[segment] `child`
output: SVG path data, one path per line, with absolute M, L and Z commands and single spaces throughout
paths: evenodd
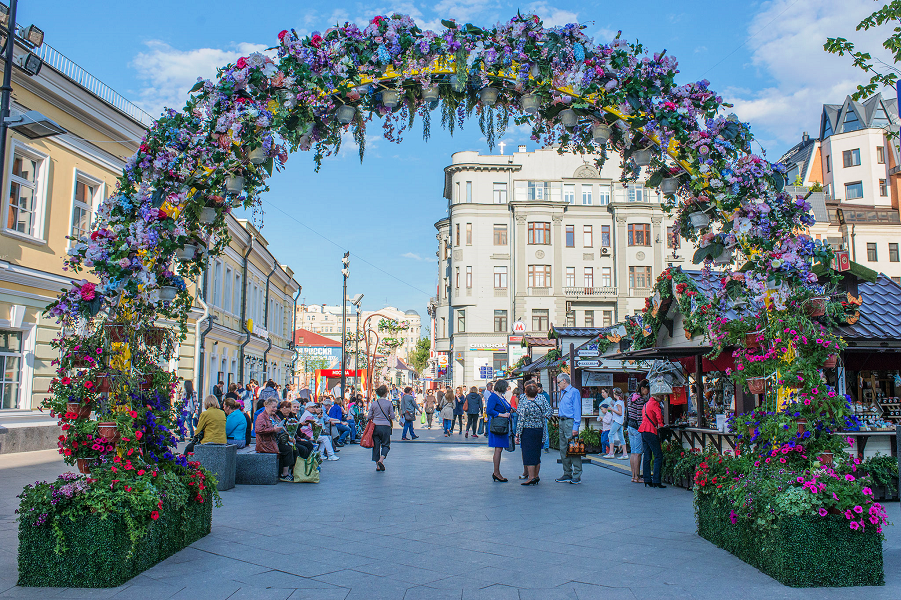
M 613 419 L 613 416 L 609 410 L 609 407 L 605 404 L 601 404 L 599 408 L 601 410 L 598 418 L 602 423 L 601 446 L 603 451 L 608 452 L 603 458 L 613 458 L 612 449 L 608 447 L 608 441 L 609 433 Z

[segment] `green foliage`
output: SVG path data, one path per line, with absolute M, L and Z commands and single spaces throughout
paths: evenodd
M 865 460 L 858 466 L 859 471 L 871 477 L 873 485 L 886 487 L 887 496 L 895 496 L 898 492 L 898 480 L 899 474 L 898 461 L 897 457 L 880 454 L 877 454 Z
M 411 364 L 417 372 L 422 373 L 427 366 L 431 347 L 429 339 L 421 338 L 417 341 L 415 349 L 410 353 Z
M 738 519 L 733 524 L 730 515 L 730 505 L 719 498 L 700 493 L 696 490 L 694 505 L 699 535 L 767 574 L 785 585 L 793 587 L 834 587 L 884 585 L 882 535 L 873 527 L 861 532 L 848 529 L 845 518 L 837 514 L 820 517 L 786 514 L 774 519 L 772 527 L 761 529 L 748 520 Z M 786 512 L 799 512 L 796 508 L 787 505 Z

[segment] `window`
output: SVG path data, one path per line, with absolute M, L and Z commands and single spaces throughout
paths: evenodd
M 901 277 L 894 277 L 895 276 L 891 277 L 891 279 L 892 281 L 900 285 L 901 285 Z
M 461 196 L 461 190 L 460 192 L 461 187 L 459 182 L 455 182 L 455 189 L 454 202 L 458 204 L 459 202 L 460 204 Z
M 567 327 L 575 327 L 575 312 L 573 311 L 567 311 L 566 314 L 565 318 Z
M 455 228 L 455 245 L 460 247 L 461 243 L 460 230 L 460 225 L 456 223 Z
M 862 182 L 858 181 L 858 182 L 849 183 L 845 184 L 845 188 L 846 200 L 858 199 L 863 198 L 863 191 Z
M 852 131 L 858 130 L 861 128 L 861 124 L 855 111 L 849 107 L 844 119 L 843 123 L 842 132 L 845 133 Z
M 499 373 L 505 371 L 508 365 L 508 354 L 505 352 L 494 352 L 492 358 L 493 368 L 495 373 Z M 503 331 L 507 331 L 506 329 Z
M 213 291 L 212 297 L 214 306 L 220 307 L 222 304 L 221 297 L 222 275 L 222 262 L 216 261 L 214 268 Z
M 592 185 L 582 185 L 581 191 L 582 193 L 582 205 L 592 205 Z
M 494 245 L 499 246 L 507 246 L 507 224 L 495 224 L 493 227 L 493 235 Z
M 613 320 L 613 311 L 603 311 L 603 315 L 602 326 L 604 327 L 608 327 L 612 326 Z
M 868 261 L 873 262 L 878 262 L 877 247 L 877 243 L 867 243 L 867 257 Z
M 472 266 L 466 266 L 466 288 L 471 290 L 473 281 L 473 275 Z
M 885 164 L 884 147 L 882 146 L 877 146 L 876 149 L 876 154 L 877 164 Z
M 472 182 L 467 180 L 466 185 L 466 202 L 468 203 L 472 203 Z
M 546 309 L 532 309 L 532 332 L 546 332 L 549 328 L 549 311 Z
M 628 246 L 650 246 L 650 224 L 628 224 Z
M 528 244 L 551 244 L 550 238 L 551 224 L 548 222 L 532 222 L 528 224 Z
M 601 267 L 601 287 L 612 287 L 612 278 L 611 267 Z
M 507 289 L 508 285 L 507 276 L 507 266 L 494 266 L 494 289 Z
M 889 261 L 891 262 L 899 262 L 899 243 L 888 243 Z
M 507 183 L 501 182 L 494 182 L 493 185 L 493 202 L 496 204 L 507 204 Z
M 545 288 L 550 287 L 551 281 L 551 265 L 528 265 L 528 287 L 533 288 Z
M 507 310 L 494 310 L 494 332 L 500 333 L 507 331 Z
M 472 223 L 467 223 L 466 226 L 466 245 L 472 245 Z
M 608 205 L 610 202 L 610 187 L 601 185 L 599 188 L 599 194 L 598 196 L 600 205 Z
M 831 172 L 831 157 L 832 156 L 828 155 L 824 158 L 826 158 L 826 171 L 827 173 Z
M 675 226 L 667 227 L 667 247 L 671 249 L 680 249 L 680 235 L 678 227 L 674 225 Z
M 888 197 L 888 185 L 886 179 L 879 179 L 879 189 L 881 197 Z
M 639 184 L 628 184 L 628 202 L 644 202 L 644 194 L 643 185 Z
M 41 203 L 38 189 L 44 160 L 34 156 L 26 155 L 22 150 L 17 148 L 14 153 L 14 157 L 11 163 L 11 170 L 8 202 L 7 229 L 33 237 L 40 237 L 42 230 L 40 219 L 39 207 Z
M 565 284 L 566 287 L 575 287 L 575 267 L 566 267 L 565 276 L 566 281 Z
M 589 248 L 593 247 L 593 239 L 592 226 L 586 224 L 583 228 L 583 247 Z
M 651 277 L 651 267 L 647 266 L 629 266 L 629 282 L 630 288 L 650 288 L 652 284 Z
M 455 267 L 455 288 L 459 290 L 460 286 L 460 269 L 459 267 Z
M 543 182 L 529 181 L 527 190 L 528 192 L 527 200 L 549 200 L 550 198 L 549 187 L 547 182 Z
M 95 182 L 89 182 L 77 177 L 75 184 L 75 191 L 73 201 L 71 237 L 79 238 L 87 234 L 90 229 L 92 212 L 92 208 L 100 188 L 99 184 Z
M 235 314 L 239 313 L 242 294 L 241 283 L 241 275 L 236 272 L 234 279 L 234 283 L 232 303 L 233 309 Z
M 19 386 L 20 370 L 22 362 L 22 333 L 15 331 L 0 331 L 0 409 L 14 409 L 19 408 Z
M 601 225 L 601 247 L 611 247 L 611 234 L 609 225 Z
M 465 310 L 457 310 L 457 333 L 465 333 Z
M 574 236 L 574 226 L 572 225 L 565 226 L 566 242 L 566 247 L 575 247 Z
M 575 184 L 564 184 L 563 188 L 564 194 L 564 202 L 569 204 L 573 204 L 575 200 Z
M 586 310 L 584 313 L 584 326 L 588 328 L 594 327 L 594 310 Z
M 223 307 L 225 311 L 232 312 L 232 296 L 233 298 L 232 285 L 233 279 L 232 274 L 232 270 L 228 267 L 226 267 L 225 271 L 223 303 Z
M 849 150 L 843 151 L 843 166 L 846 168 L 860 165 L 860 149 Z
M 440 337 L 442 338 L 446 338 L 447 336 L 446 318 L 445 317 L 441 317 L 441 333 Z
M 593 267 L 585 267 L 584 270 L 584 280 L 583 278 L 585 288 L 594 288 Z

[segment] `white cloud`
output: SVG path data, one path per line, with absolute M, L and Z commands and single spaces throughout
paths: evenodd
M 764 4 L 749 26 L 747 44 L 751 50 L 751 63 L 745 67 L 755 68 L 774 79 L 772 84 L 753 92 L 739 88 L 728 88 L 722 91 L 724 99 L 735 104 L 735 112 L 742 120 L 751 122 L 753 129 L 764 145 L 772 144 L 771 151 L 780 153 L 798 141 L 803 130 L 817 136 L 822 104 L 843 102 L 846 96 L 856 91 L 856 85 L 869 79 L 863 72 L 853 67 L 851 59 L 826 53 L 822 48 L 828 37 L 845 37 L 857 43 L 858 49 L 871 52 L 875 57 L 891 62 L 889 54 L 881 48 L 881 42 L 888 34 L 888 26 L 862 33 L 853 31 L 857 23 L 874 10 L 874 2 L 867 0 L 822 0 L 818 2 L 799 2 L 792 0 L 775 0 Z
M 189 90 L 194 86 L 198 77 L 211 78 L 215 76 L 217 69 L 253 52 L 263 51 L 268 46 L 251 43 L 238 43 L 228 49 L 202 48 L 187 50 L 178 50 L 159 40 L 152 40 L 145 43 L 147 50 L 136 55 L 129 66 L 136 70 L 138 79 L 146 82 L 146 86 L 138 92 L 137 104 L 155 116 L 160 114 L 165 107 L 180 109 L 184 106 Z
M 418 261 L 424 261 L 428 260 L 422 257 L 418 254 L 411 252 L 407 252 L 403 254 L 401 254 L 401 257 L 406 258 L 412 259 Z
M 561 9 L 544 1 L 530 3 L 526 8 L 527 12 L 536 14 L 542 20 L 545 27 L 555 27 L 578 22 L 578 13 Z

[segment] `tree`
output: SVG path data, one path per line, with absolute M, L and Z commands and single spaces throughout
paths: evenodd
M 411 364 L 416 371 L 421 374 L 426 369 L 430 355 L 430 340 L 421 337 L 417 342 L 414 350 L 410 354 Z
M 856 51 L 853 43 L 842 37 L 828 38 L 824 48 L 827 52 L 843 56 L 847 53 L 853 58 L 853 65 L 871 75 L 869 85 L 857 85 L 857 90 L 852 96 L 853 100 L 858 101 L 872 95 L 881 87 L 894 87 L 898 77 L 896 68 L 878 59 L 873 59 L 870 53 Z M 864 19 L 856 26 L 856 31 L 866 31 L 890 22 L 898 23 L 901 19 L 901 0 L 893 0 Z M 892 34 L 883 42 L 882 46 L 891 52 L 895 63 L 901 62 L 901 27 L 895 26 L 892 30 Z M 877 68 L 874 63 L 880 63 L 881 67 Z

